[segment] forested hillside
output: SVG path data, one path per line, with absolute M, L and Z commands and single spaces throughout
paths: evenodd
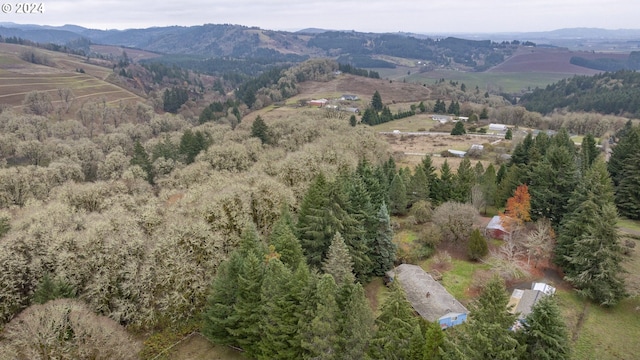
M 85 29 L 80 27 L 47 28 L 48 36 L 43 38 L 41 30 L 0 28 L 0 38 L 21 38 L 37 42 L 54 43 L 88 51 L 87 43 L 106 44 L 142 49 L 170 55 L 167 61 L 202 71 L 225 63 L 219 59 L 254 59 L 258 63 L 268 61 L 272 63 L 298 61 L 303 61 L 310 57 L 339 57 L 357 67 L 394 67 L 393 63 L 375 58 L 380 55 L 428 62 L 433 67 L 455 65 L 477 71 L 482 71 L 500 63 L 520 46 L 519 41 L 495 43 L 488 40 L 469 40 L 450 37 L 442 39 L 434 39 L 405 34 L 379 34 L 348 31 L 329 31 L 314 33 L 296 33 L 269 30 L 230 24 L 208 24 L 200 26 L 180 27 L 161 27 L 146 29 L 112 30 L 106 31 Z M 217 59 L 199 63 L 202 59 L 193 56 Z
M 633 247 L 621 245 L 616 228 L 618 210 L 633 219 L 640 207 L 629 193 L 640 193 L 634 162 L 640 132 L 630 124 L 614 135 L 619 139 L 608 167 L 603 161 L 592 133 L 605 138 L 621 121 L 597 115 L 547 118 L 507 103 L 503 98 L 444 79 L 431 87 L 379 79 L 378 73 L 323 59 L 208 78 L 174 66 L 129 63 L 125 52 L 107 68 L 116 79 L 141 83 L 151 89 L 145 104 L 127 107 L 101 102 L 81 103 L 77 112 L 64 111 L 65 102 L 47 101 L 45 91 L 28 92 L 22 107 L 0 106 L 0 358 L 91 358 L 91 353 L 113 358 L 156 358 L 186 335 L 198 332 L 217 345 L 230 345 L 251 359 L 439 359 L 491 359 L 570 358 L 572 341 L 555 296 L 538 303 L 517 332 L 510 330 L 518 317 L 508 311 L 506 283 L 519 282 L 533 262 L 563 269 L 565 288 L 575 288 L 590 305 L 614 308 L 627 297 L 622 263 Z M 430 111 L 470 116 L 456 125 L 463 132 L 494 120 L 523 127 L 558 128 L 557 135 L 513 133 L 485 146 L 491 155 L 461 159 L 454 169 L 447 160 L 436 167 L 429 153 L 411 168 L 397 165 L 403 154 L 395 153 L 371 125 L 407 118 L 424 124 Z M 453 262 L 484 271 L 458 292 L 470 309 L 468 324 L 442 332 L 440 325 L 417 316 L 397 281 L 379 294 L 364 291 L 371 279 L 380 281 L 399 262 L 436 262 L 444 272 Z M 341 95 L 340 83 L 359 89 L 356 100 L 335 100 L 362 107 L 363 115 L 305 106 L 306 98 Z M 493 241 L 483 236 L 475 219 L 489 208 L 507 218 L 512 237 Z M 473 60 L 476 55 L 465 41 L 441 40 L 452 56 Z M 579 148 L 568 135 L 568 126 L 585 135 Z M 404 243 L 395 233 L 408 228 L 419 234 Z M 383 37 L 374 47 L 386 52 L 396 39 Z M 480 42 L 472 48 L 489 48 L 491 43 Z M 407 37 L 399 44 L 417 44 Z
M 530 111 L 534 111 L 546 114 L 550 113 L 556 109 L 566 109 L 570 111 L 596 112 L 604 114 L 611 114 L 636 117 L 640 117 L 640 73 L 627 70 L 623 70 L 615 72 L 607 72 L 592 76 L 576 76 L 548 86 L 544 89 L 536 89 L 532 92 L 522 96 L 519 102 Z

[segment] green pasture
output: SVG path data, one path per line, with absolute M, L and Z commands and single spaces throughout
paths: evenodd
M 637 359 L 640 352 L 640 342 L 636 340 L 640 338 L 640 317 L 637 310 L 640 306 L 640 298 L 636 297 L 626 299 L 616 306 L 611 308 L 601 307 L 586 300 L 574 291 L 561 290 L 557 292 L 556 297 L 566 321 L 572 341 L 572 359 L 589 360 Z
M 407 75 L 407 68 L 397 68 L 395 69 L 378 69 L 381 77 L 393 79 L 396 81 L 405 81 L 409 82 L 429 85 L 435 83 L 435 81 L 443 78 L 447 81 L 455 81 L 466 84 L 467 91 L 473 91 L 476 86 L 482 91 L 490 90 L 495 91 L 503 91 L 509 93 L 516 93 L 524 90 L 533 89 L 537 87 L 543 88 L 562 79 L 572 77 L 574 74 L 529 72 L 513 73 L 467 72 L 448 70 L 438 70 L 421 73 L 412 71 L 410 75 Z

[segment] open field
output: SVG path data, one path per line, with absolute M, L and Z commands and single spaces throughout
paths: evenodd
M 539 48 L 531 47 L 529 48 L 522 48 L 504 62 L 494 67 L 487 72 L 492 73 L 556 73 L 578 75 L 593 75 L 602 71 L 587 68 L 571 64 L 570 61 L 571 57 L 576 56 L 588 59 L 608 58 L 623 59 L 627 58 L 629 54 L 573 51 L 561 48 Z
M 507 73 L 491 72 L 465 72 L 449 70 L 437 70 L 430 72 L 413 74 L 407 78 L 407 81 L 423 84 L 434 84 L 436 80 L 443 78 L 448 81 L 450 80 L 464 83 L 469 90 L 477 87 L 483 91 L 488 90 L 498 90 L 510 93 L 516 93 L 521 91 L 538 87 L 545 87 L 560 80 L 573 76 L 573 74 L 569 74 L 545 72 Z
M 487 150 L 490 144 L 498 141 L 507 147 L 510 142 L 489 136 L 469 134 L 461 136 L 454 136 L 444 133 L 432 133 L 434 134 L 422 135 L 386 134 L 381 136 L 388 142 L 399 166 L 407 166 L 412 167 L 419 163 L 427 154 L 432 156 L 432 162 L 436 168 L 439 168 L 446 160 L 453 170 L 457 169 L 462 159 L 458 157 L 441 157 L 440 153 L 449 150 L 456 150 L 467 151 L 474 144 L 484 145 Z M 473 165 L 477 161 L 481 161 L 485 167 L 490 163 L 490 154 L 487 153 L 486 158 L 476 160 L 472 159 Z
M 368 105 L 375 91 L 378 90 L 384 103 L 401 102 L 405 103 L 414 102 L 418 102 L 429 98 L 431 91 L 427 88 L 414 84 L 398 82 L 396 81 L 392 82 L 382 79 L 374 79 L 346 74 L 341 74 L 331 81 L 327 82 L 305 82 L 298 85 L 299 90 L 301 94 L 289 100 L 297 100 L 317 98 L 338 98 L 343 94 L 353 94 L 358 96 L 361 100 L 354 102 L 354 105 L 363 109 Z
M 29 47 L 11 44 L 0 44 L 0 103 L 20 107 L 27 93 L 31 91 L 45 91 L 49 93 L 55 103 L 62 101 L 58 95 L 58 89 L 70 88 L 75 98 L 74 103 L 78 105 L 89 100 L 104 100 L 109 103 L 144 101 L 142 97 L 121 87 L 106 81 L 107 77 L 112 74 L 112 69 L 84 62 L 83 58 L 39 49 L 34 50 L 47 56 L 52 65 L 48 66 L 33 64 L 20 59 L 20 53 Z M 84 73 L 77 72 L 77 69 L 83 69 Z
M 125 48 L 120 46 L 110 45 L 91 45 L 90 48 L 91 51 L 102 55 L 111 56 L 115 58 L 122 56 L 123 52 L 126 52 L 128 58 L 136 61 L 145 60 L 155 58 L 162 56 L 162 55 L 153 52 L 137 49 L 129 48 Z
M 484 72 L 469 72 L 446 69 L 439 69 L 428 72 L 420 72 L 420 68 L 405 66 L 399 66 L 394 69 L 377 69 L 382 77 L 392 79 L 396 81 L 404 81 L 421 84 L 433 84 L 436 80 L 443 79 L 465 83 L 468 89 L 477 87 L 483 90 L 502 91 L 510 93 L 515 93 L 538 87 L 544 87 L 559 80 L 577 75 L 591 75 L 602 72 L 570 64 L 571 56 L 578 56 L 589 59 L 604 58 L 626 59 L 628 53 L 611 53 L 572 51 L 562 48 L 532 48 L 521 49 L 502 63 Z

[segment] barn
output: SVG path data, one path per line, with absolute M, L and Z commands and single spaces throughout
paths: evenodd
M 402 264 L 387 273 L 387 276 L 395 281 L 397 280 L 405 291 L 407 299 L 419 315 L 431 322 L 438 321 L 443 329 L 448 327 L 457 325 L 466 321 L 467 317 L 467 309 L 457 300 L 438 282 L 420 267 L 415 265 L 406 264 Z
M 503 225 L 501 217 L 499 215 L 495 215 L 490 221 L 485 228 L 485 237 L 503 240 L 509 236 L 509 233 Z

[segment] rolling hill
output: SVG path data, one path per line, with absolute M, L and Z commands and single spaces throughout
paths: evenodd
M 15 106 L 21 106 L 26 94 L 32 91 L 47 91 L 55 101 L 61 101 L 58 93 L 58 89 L 70 89 L 73 94 L 75 106 L 90 100 L 101 100 L 115 104 L 120 102 L 131 103 L 144 101 L 143 95 L 135 93 L 116 82 L 110 64 L 97 61 L 87 62 L 85 58 L 41 49 L 34 49 L 28 46 L 0 43 L 0 104 Z M 47 59 L 47 65 L 36 64 L 22 60 L 21 55 L 27 51 L 34 51 Z

